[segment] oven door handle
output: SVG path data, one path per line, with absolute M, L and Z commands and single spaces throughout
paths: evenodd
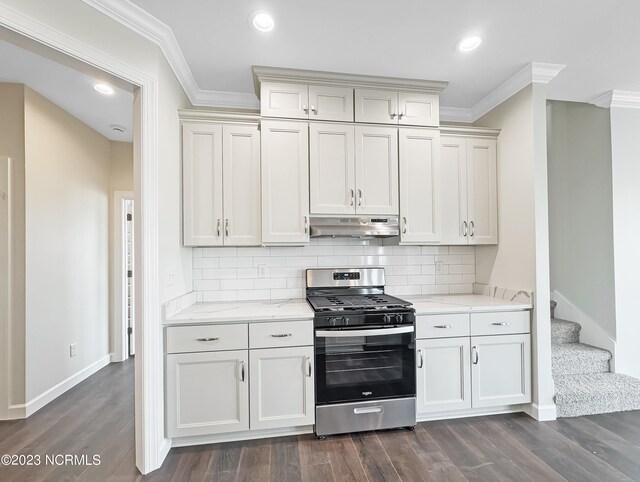
M 397 334 L 412 333 L 414 332 L 414 326 L 404 326 L 400 327 L 387 328 L 373 329 L 332 330 L 317 330 L 315 333 L 316 337 L 323 338 L 346 337 L 380 336 L 385 336 Z

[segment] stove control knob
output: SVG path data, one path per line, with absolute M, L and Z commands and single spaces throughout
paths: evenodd
M 402 323 L 403 321 L 403 315 L 401 314 L 396 314 L 395 317 L 396 322 L 398 323 Z
M 330 326 L 336 326 L 339 324 L 340 320 L 340 318 L 336 318 L 335 317 L 327 319 Z
M 349 321 L 350 321 L 348 317 L 344 316 L 342 318 L 341 316 L 341 321 L 342 325 L 349 325 Z
M 389 324 L 387 323 L 391 323 L 391 315 L 388 314 L 384 314 L 383 318 L 383 322 Z

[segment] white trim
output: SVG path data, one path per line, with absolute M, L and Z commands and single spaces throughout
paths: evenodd
M 590 103 L 603 108 L 619 107 L 628 108 L 640 108 L 640 92 L 634 91 L 611 90 L 592 100 Z
M 194 106 L 232 108 L 249 109 L 259 109 L 260 104 L 256 95 L 252 93 L 235 92 L 225 91 L 202 90 L 198 90 L 189 96 L 191 102 Z
M 276 437 L 284 436 L 299 435 L 313 433 L 313 425 L 306 426 L 260 430 L 251 430 L 232 433 L 218 434 L 195 436 L 180 437 L 172 439 L 172 447 L 179 447 L 217 443 L 252 440 Z
M 164 432 L 162 332 L 160 328 L 158 273 L 158 217 L 157 194 L 158 175 L 157 170 L 158 92 L 157 79 L 76 39 L 55 30 L 0 3 L 0 25 L 110 73 L 140 87 L 137 117 L 141 130 L 136 138 L 140 140 L 134 163 L 137 172 L 135 178 L 136 204 L 139 217 L 136 246 L 136 259 L 139 260 L 136 279 L 137 286 L 136 319 L 138 323 L 138 334 L 136 338 L 135 383 L 136 466 L 144 475 L 160 467 L 163 461 Z
M 6 238 L 6 252 L 0 253 L 0 266 L 3 266 L 0 270 L 0 306 L 0 421 L 8 418 L 10 414 L 9 406 L 11 386 L 10 382 L 11 364 L 10 354 L 11 344 L 9 339 L 10 329 L 9 330 L 11 303 L 11 255 L 11 198 L 11 158 L 0 157 L 0 169 L 6 172 L 7 186 L 0 185 L 0 203 L 6 201 L 6 225 L 0 226 L 0 234 Z
M 608 350 L 613 355 L 610 364 L 612 372 L 615 372 L 616 346 L 616 340 L 610 337 L 599 324 L 581 310 L 560 292 L 554 289 L 551 293 L 551 299 L 557 303 L 555 310 L 555 318 L 560 319 L 577 322 L 581 325 L 580 338 L 580 342 Z
M 110 363 L 110 355 L 107 355 L 69 377 L 28 401 L 24 406 L 26 418 L 30 416 L 46 405 L 103 368 Z
M 512 405 L 510 406 L 502 406 L 487 408 L 474 408 L 465 410 L 449 411 L 426 414 L 417 414 L 417 422 L 424 422 L 440 420 L 445 420 L 466 418 L 511 413 L 523 412 L 525 405 Z
M 113 215 L 112 219 L 113 225 L 112 241 L 113 245 L 112 258 L 112 277 L 111 281 L 112 289 L 110 328 L 113 342 L 112 351 L 112 362 L 121 362 L 128 359 L 126 323 L 126 299 L 125 288 L 123 284 L 125 259 L 124 254 L 126 239 L 126 234 L 123 230 L 124 200 L 134 199 L 134 193 L 130 191 L 113 191 Z
M 532 403 L 523 407 L 523 411 L 536 420 L 541 422 L 557 420 L 556 404 L 552 405 L 540 406 L 534 403 Z
M 535 62 L 531 62 L 521 69 L 515 74 L 500 85 L 477 103 L 471 108 L 472 120 L 474 122 L 487 113 L 511 97 L 529 84 L 535 83 L 548 84 L 566 65 Z
M 440 105 L 440 120 L 447 122 L 453 122 L 472 123 L 473 121 L 471 110 L 470 108 L 452 107 L 447 107 Z

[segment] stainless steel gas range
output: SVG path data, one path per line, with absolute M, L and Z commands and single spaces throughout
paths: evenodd
M 415 314 L 410 303 L 384 293 L 385 278 L 383 268 L 345 268 L 341 269 L 308 269 L 306 273 L 307 300 L 314 310 L 316 390 L 316 436 L 321 437 L 333 434 L 402 427 L 414 427 L 416 423 L 415 324 Z

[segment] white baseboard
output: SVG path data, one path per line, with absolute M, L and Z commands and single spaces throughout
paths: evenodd
M 552 405 L 540 406 L 534 403 L 532 403 L 523 407 L 524 412 L 528 414 L 531 417 L 538 421 L 551 421 L 556 420 L 557 416 L 556 408 L 555 404 Z
M 604 329 L 576 306 L 572 302 L 559 292 L 555 290 L 551 292 L 551 300 L 556 301 L 557 305 L 555 309 L 555 317 L 561 319 L 577 322 L 581 325 L 580 340 L 581 342 L 605 349 L 612 353 L 611 366 L 611 371 L 615 373 L 616 341 L 611 338 L 604 330 Z
M 110 363 L 111 355 L 107 355 L 71 376 L 32 399 L 23 405 L 15 406 L 10 406 L 10 410 L 21 408 L 23 416 L 15 418 L 27 418 L 37 411 L 98 371 L 106 366 Z
M 417 414 L 417 422 L 424 422 L 442 420 L 460 419 L 465 418 L 511 413 L 524 412 L 524 405 L 512 405 L 510 406 L 503 406 L 487 408 L 479 408 L 445 412 L 441 412 L 424 414 Z

